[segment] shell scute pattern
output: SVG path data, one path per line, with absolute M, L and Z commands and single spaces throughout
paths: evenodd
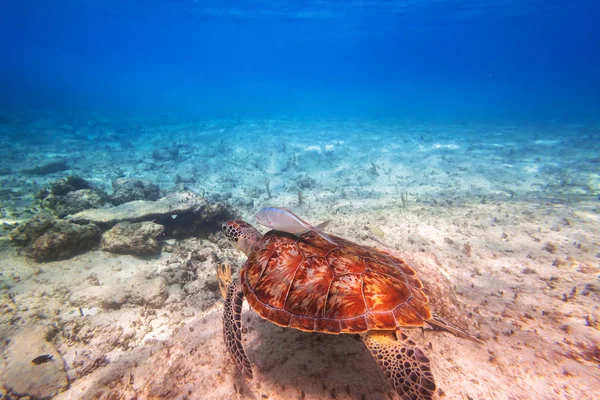
M 305 331 L 315 331 L 329 333 L 357 333 L 375 329 L 392 330 L 400 326 L 423 326 L 423 321 L 431 318 L 427 296 L 421 291 L 422 285 L 416 276 L 416 272 L 404 261 L 386 252 L 359 245 L 333 235 L 336 245 L 328 242 L 310 230 L 298 237 L 273 230 L 265 235 L 248 259 L 241 276 L 245 295 L 251 307 L 263 317 L 281 326 L 290 327 Z
M 259 248 L 250 254 L 246 263 L 246 274 L 245 280 L 250 286 L 255 287 L 264 270 L 267 266 L 268 262 L 276 248 L 276 243 L 264 240 L 259 244 Z
M 339 320 L 330 318 L 317 318 L 315 324 L 315 331 L 320 332 L 336 333 L 340 333 L 342 330 Z
M 321 237 L 311 232 L 307 232 L 306 234 L 302 235 L 304 240 L 298 240 L 297 243 L 298 249 L 303 253 L 306 258 L 319 257 L 326 257 L 328 253 L 336 247 Z M 292 240 L 296 241 L 296 238 L 292 236 Z
M 402 281 L 396 278 L 373 271 L 367 271 L 362 276 L 364 284 L 364 297 L 367 306 L 370 312 L 387 311 L 407 302 L 412 294 L 408 286 Z
M 366 271 L 367 267 L 361 258 L 355 254 L 343 248 L 335 248 L 326 255 L 326 258 L 330 265 L 336 275 L 353 274 L 360 274 Z
M 292 319 L 292 314 L 291 314 L 285 310 L 272 308 L 267 315 L 266 319 L 273 322 L 278 325 L 283 326 L 289 326 Z
M 261 299 L 269 299 L 268 303 L 273 307 L 278 308 L 284 308 L 287 300 L 290 287 L 295 280 L 294 280 L 298 267 L 303 261 L 303 257 L 295 248 L 294 243 L 285 243 L 278 246 L 274 250 L 268 249 L 271 256 L 264 264 L 262 268 L 257 265 L 251 269 L 253 277 L 259 275 L 251 280 L 255 282 L 254 289 L 255 294 Z
M 397 326 L 395 317 L 392 311 L 384 311 L 386 312 L 368 313 L 366 316 L 369 328 L 372 329 L 389 330 L 393 329 Z
M 340 320 L 340 325 L 343 332 L 350 332 L 359 333 L 368 332 L 369 328 L 366 317 L 363 315 L 358 317 L 343 319 Z
M 311 332 L 315 330 L 315 326 L 316 318 L 303 316 L 294 316 L 288 326 L 299 330 Z
M 408 277 L 399 269 L 391 262 L 385 263 L 380 262 L 372 258 L 363 258 L 362 260 L 368 270 L 392 277 L 393 278 L 402 282 L 406 282 Z
M 403 304 L 394 309 L 393 313 L 396 320 L 400 325 L 405 326 L 421 326 L 423 319 L 414 309 L 407 304 Z
M 286 311 L 296 315 L 312 317 L 324 315 L 330 284 L 334 277 L 334 273 L 324 258 L 308 258 L 301 262 L 296 271 L 293 281 L 291 285 L 285 306 Z M 310 290 L 305 289 L 310 288 Z
M 353 317 L 365 314 L 367 310 L 362 291 L 363 282 L 359 274 L 348 274 L 336 277 L 332 282 L 330 288 L 325 315 L 324 316 L 328 318 L 337 318 L 337 319 Z

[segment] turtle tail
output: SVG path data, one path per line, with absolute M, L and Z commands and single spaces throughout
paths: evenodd
M 432 318 L 426 321 L 433 329 L 439 331 L 443 331 L 451 333 L 458 337 L 472 341 L 479 344 L 484 344 L 481 340 L 460 329 L 455 327 L 441 319 L 436 313 L 432 313 Z

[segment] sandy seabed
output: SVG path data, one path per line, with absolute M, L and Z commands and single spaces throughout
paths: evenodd
M 594 399 L 600 390 L 600 216 L 596 168 L 577 148 L 568 148 L 564 139 L 533 137 L 511 141 L 499 136 L 466 151 L 470 139 L 450 135 L 421 139 L 410 133 L 394 147 L 386 136 L 369 138 L 370 148 L 335 139 L 338 129 L 328 125 L 319 127 L 321 134 L 271 149 L 267 157 L 256 157 L 257 147 L 234 141 L 207 140 L 201 149 L 195 149 L 192 141 L 181 147 L 181 160 L 161 164 L 151 160 L 151 148 L 136 150 L 141 164 L 128 160 L 107 168 L 118 139 L 106 140 L 103 150 L 92 146 L 88 152 L 104 157 L 73 157 L 74 171 L 98 183 L 107 182 L 116 167 L 175 191 L 178 184 L 164 176 L 169 169 L 193 175 L 192 166 L 204 165 L 204 173 L 185 187 L 230 203 L 247 220 L 265 204 L 290 207 L 311 221 L 333 220 L 327 231 L 363 244 L 392 250 L 436 270 L 416 268 L 436 311 L 484 341 L 481 346 L 445 333 L 413 329 L 406 332 L 430 357 L 440 399 Z M 225 399 L 397 399 L 363 344 L 352 335 L 311 334 L 278 327 L 244 309 L 244 344 L 255 371 L 252 381 L 239 375 L 223 344 L 221 321 L 222 303 L 215 277 L 217 264 L 228 260 L 241 267 L 244 260 L 217 232 L 208 238 L 164 239 L 162 254 L 147 259 L 95 250 L 66 260 L 36 264 L 10 245 L 5 234 L 1 239 L 0 366 L 6 399 L 20 397 L 5 385 L 36 370 L 47 369 L 39 376 L 54 376 L 59 388 L 56 399 L 122 398 Z M 17 205 L 30 195 L 32 179 L 15 175 L 2 177 L 15 188 L 26 187 L 19 201 L 6 200 L 5 223 L 24 220 Z M 201 131 L 231 129 L 231 137 L 240 137 L 240 126 L 210 126 Z M 41 354 L 53 355 L 53 361 L 35 365 L 30 361 Z M 428 285 L 433 275 L 445 277 L 447 287 Z M 30 161 L 49 153 L 48 146 L 29 153 Z M 282 133 L 290 124 L 260 123 Z M 193 133 L 193 126 L 162 128 Z M 577 154 L 589 168 L 575 168 Z M 361 132 L 382 131 L 381 126 L 370 125 Z M 272 196 L 269 200 L 264 176 L 269 177 Z M 505 140 L 504 147 L 497 151 L 492 144 Z M 298 192 L 303 191 L 304 203 L 299 205 Z M 278 142 L 275 134 L 263 142 Z M 402 162 L 401 150 L 411 162 Z

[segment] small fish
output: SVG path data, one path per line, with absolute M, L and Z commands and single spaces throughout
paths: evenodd
M 48 354 L 43 354 L 45 355 L 41 355 L 35 358 L 31 361 L 33 364 L 38 365 L 52 361 L 53 361 L 53 356 Z
M 258 223 L 268 228 L 297 235 L 299 235 L 309 230 L 314 232 L 332 244 L 337 245 L 337 243 L 322 230 L 330 223 L 330 220 L 314 226 L 303 220 L 291 211 L 286 209 L 274 207 L 268 207 L 260 210 L 256 217 Z

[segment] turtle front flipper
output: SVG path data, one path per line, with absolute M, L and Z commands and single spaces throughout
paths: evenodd
M 226 263 L 219 264 L 217 268 L 217 279 L 220 291 L 222 295 L 223 299 L 226 299 L 228 289 L 232 282 L 232 277 L 231 266 L 228 262 L 224 262 Z
M 431 371 L 429 359 L 414 342 L 401 332 L 396 333 L 392 331 L 372 331 L 361 335 L 363 341 L 380 367 L 385 376 L 403 400 L 432 400 L 436 389 L 436 385 Z
M 226 346 L 228 351 L 232 357 L 238 369 L 251 378 L 253 376 L 250 362 L 242 344 L 241 314 L 244 296 L 239 279 L 232 279 L 227 289 L 224 308 L 223 325 L 223 332 Z

